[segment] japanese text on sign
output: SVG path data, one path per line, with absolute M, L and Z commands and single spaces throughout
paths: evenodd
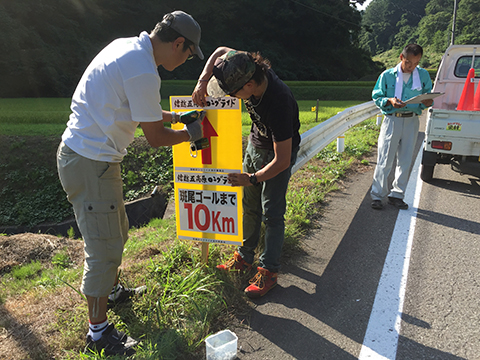
M 186 203 L 202 203 L 207 202 L 214 205 L 235 206 L 236 204 L 236 193 L 231 193 L 215 191 L 205 191 L 201 190 L 197 191 L 193 190 L 187 190 L 179 189 L 179 200 Z
M 209 185 L 223 185 L 228 186 L 228 180 L 227 175 L 223 174 L 202 174 L 175 172 L 175 182 L 182 183 L 200 184 L 204 185 L 208 184 Z
M 187 231 L 198 231 L 212 233 L 234 235 L 238 235 L 237 200 L 237 193 L 233 192 L 218 191 L 196 190 L 178 189 L 179 212 L 180 222 L 180 229 Z
M 204 110 L 215 109 L 240 109 L 240 103 L 238 98 L 232 97 L 227 97 L 217 98 L 207 97 L 206 100 L 207 106 L 203 107 Z M 172 110 L 176 110 L 180 109 L 185 110 L 196 109 L 200 108 L 191 99 L 183 97 L 171 97 Z
M 203 173 L 201 172 L 216 173 L 226 173 L 224 174 L 233 173 L 241 173 L 241 171 L 237 169 L 224 169 L 214 168 L 186 167 L 175 167 L 175 171 L 183 171 L 194 172 L 198 172 Z

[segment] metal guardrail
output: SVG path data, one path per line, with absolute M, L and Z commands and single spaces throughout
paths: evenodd
M 348 108 L 311 129 L 301 135 L 301 142 L 295 165 L 292 168 L 292 174 L 300 168 L 319 152 L 338 137 L 343 134 L 352 127 L 379 114 L 380 110 L 376 106 L 373 101 L 365 103 Z

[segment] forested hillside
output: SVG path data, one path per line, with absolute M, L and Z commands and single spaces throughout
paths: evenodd
M 138 35 L 142 31 L 150 31 L 165 13 L 180 9 L 192 14 L 202 27 L 202 48 L 207 57 L 217 46 L 224 45 L 249 51 L 259 51 L 270 60 L 280 77 L 285 80 L 346 80 L 375 79 L 382 68 L 398 61 L 399 52 L 406 43 L 419 42 L 426 50 L 420 66 L 435 68 L 451 39 L 454 0 L 373 0 L 363 13 L 356 9 L 355 4 L 362 4 L 366 0 L 210 0 L 206 1 L 170 0 L 0 0 L 0 97 L 71 96 L 78 80 L 91 59 L 107 44 L 115 38 Z M 458 0 L 455 43 L 480 43 L 480 0 Z M 205 63 L 196 58 L 171 73 L 159 68 L 162 79 L 196 79 Z M 381 63 L 374 64 L 372 56 Z
M 408 43 L 416 42 L 424 47 L 425 53 L 421 66 L 426 67 L 436 67 L 442 55 L 451 42 L 453 13 L 455 0 L 373 0 L 365 10 L 362 21 L 362 30 L 359 38 L 361 48 L 369 51 L 373 55 L 378 55 L 390 50 L 393 57 L 398 63 L 398 55 L 401 49 Z M 455 44 L 480 44 L 480 0 L 457 0 L 457 9 L 455 39 Z
M 321 1 L 309 0 L 210 0 L 206 1 L 174 0 L 0 0 L 0 97 L 51 96 L 71 96 L 78 80 L 91 59 L 108 43 L 118 37 L 136 36 L 142 31 L 150 32 L 165 13 L 175 10 L 183 10 L 191 14 L 203 28 L 201 46 L 207 57 L 217 46 L 224 45 L 250 51 L 259 51 L 271 61 L 279 76 L 285 80 L 355 80 L 377 71 L 368 52 L 359 48 L 358 37 L 361 30 L 361 13 L 355 9 L 354 3 L 362 4 L 365 0 L 325 0 Z M 205 63 L 196 58 L 169 74 L 160 68 L 162 79 L 196 79 Z

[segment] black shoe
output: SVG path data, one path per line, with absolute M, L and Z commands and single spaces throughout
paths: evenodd
M 374 209 L 379 210 L 383 209 L 383 205 L 381 200 L 373 200 L 371 204 L 371 207 Z
M 134 355 L 136 351 L 134 348 L 139 342 L 124 333 L 120 331 L 116 330 L 113 324 L 109 324 L 103 333 L 101 338 L 94 342 L 90 335 L 87 335 L 85 353 L 92 352 L 97 352 L 100 354 L 103 349 L 105 356 L 114 355 L 121 355 L 130 356 Z
M 388 203 L 394 206 L 399 209 L 408 209 L 408 204 L 405 203 L 402 199 L 393 197 L 388 197 Z
M 108 299 L 107 305 L 109 308 L 114 306 L 117 304 L 122 303 L 128 300 L 132 297 L 136 295 L 140 295 L 144 293 L 146 290 L 146 286 L 141 286 L 136 288 L 130 289 L 132 288 L 126 288 L 121 285 L 120 286 L 120 291 L 118 295 L 115 300 L 110 299 L 110 296 Z

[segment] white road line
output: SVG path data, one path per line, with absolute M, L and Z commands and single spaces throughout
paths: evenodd
M 401 324 L 401 316 L 403 308 L 413 238 L 419 201 L 422 187 L 422 181 L 419 176 L 419 171 L 422 154 L 420 150 L 415 161 L 405 195 L 405 200 L 409 206 L 409 210 L 399 210 L 399 212 L 380 280 L 359 358 L 359 360 L 373 359 L 377 360 L 384 359 L 395 360 Z

